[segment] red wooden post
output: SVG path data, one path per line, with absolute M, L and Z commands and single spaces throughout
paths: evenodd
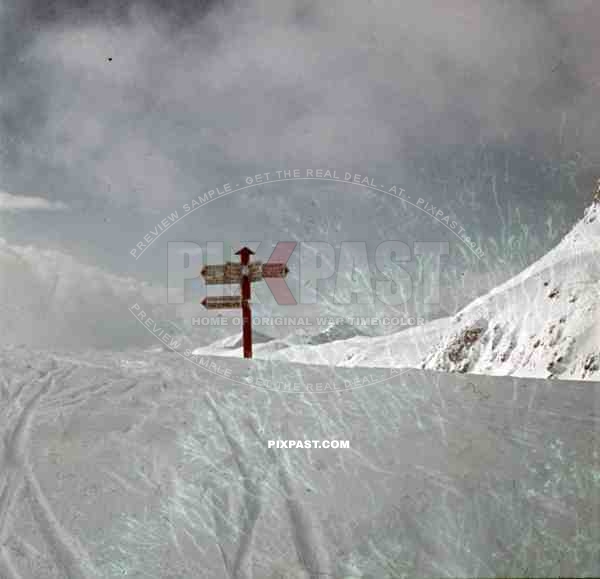
M 251 295 L 249 271 L 249 267 L 250 255 L 255 253 L 247 247 L 245 247 L 236 252 L 236 255 L 240 255 L 241 266 L 241 289 L 242 307 L 243 329 L 243 350 L 244 358 L 252 358 L 252 325 L 251 310 L 249 302 Z

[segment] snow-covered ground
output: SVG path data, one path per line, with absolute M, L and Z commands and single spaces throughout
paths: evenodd
M 600 574 L 598 507 L 600 503 L 600 459 L 598 455 L 600 404 L 596 385 L 589 383 L 458 375 L 413 370 L 376 385 L 338 393 L 316 394 L 279 394 L 237 384 L 209 373 L 171 353 L 88 354 L 69 357 L 22 348 L 0 349 L 0 575 L 3 579 L 182 578 L 304 579 L 320 577 L 386 579 L 415 576 L 596 576 Z M 349 440 L 349 449 L 268 449 L 268 440 Z M 295 366 L 286 362 L 228 360 L 236 375 L 249 376 L 257 365 L 267 364 L 274 377 L 287 375 Z M 375 369 L 337 368 L 339 380 L 367 378 Z M 323 367 L 299 365 L 305 380 L 321 380 Z

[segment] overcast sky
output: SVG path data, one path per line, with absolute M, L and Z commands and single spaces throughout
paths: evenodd
M 347 185 L 299 182 L 258 188 L 217 201 L 180 224 L 140 261 L 130 259 L 129 250 L 172 209 L 218 185 L 259 173 L 289 168 L 322 167 L 373 175 L 386 184 L 398 184 L 455 215 L 485 241 L 507 239 L 506 227 L 515 210 L 537 241 L 508 258 L 517 268 L 555 243 L 545 236 L 549 214 L 558 228 L 573 222 L 590 199 L 590 183 L 600 159 L 600 34 L 600 3 L 593 0 L 500 1 L 496 0 L 232 0 L 189 2 L 103 0 L 0 0 L 0 184 L 5 206 L 0 206 L 0 237 L 48 244 L 120 272 L 153 272 L 165 270 L 166 240 L 218 241 L 341 240 L 440 240 L 448 237 L 433 222 L 390 199 Z M 487 268 L 507 272 L 490 247 Z M 16 212 L 18 195 L 36 197 Z M 53 211 L 41 211 L 44 199 Z

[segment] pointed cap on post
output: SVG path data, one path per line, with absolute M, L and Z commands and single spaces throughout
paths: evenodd
M 253 255 L 256 253 L 255 252 L 246 246 L 245 246 L 239 250 L 234 254 L 237 255 L 245 255 L 243 254 L 249 255 Z
M 240 255 L 240 260 L 243 265 L 247 265 L 248 264 L 250 255 L 254 255 L 256 253 L 255 252 L 246 246 L 245 246 L 239 250 L 234 254 L 236 255 Z

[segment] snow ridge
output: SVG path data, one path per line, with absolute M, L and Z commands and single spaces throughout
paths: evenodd
M 455 316 L 453 326 L 431 350 L 421 364 L 421 368 L 441 371 L 587 380 L 600 378 L 600 311 L 598 307 L 600 292 L 600 202 L 594 202 L 585 212 L 583 217 L 556 247 L 535 263 L 515 277 L 474 301 Z

